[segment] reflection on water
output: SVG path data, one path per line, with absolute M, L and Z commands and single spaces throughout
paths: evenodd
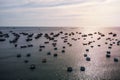
M 0 42 L 0 66 L 1 64 L 0 71 L 0 80 L 82 80 L 80 79 L 87 80 L 119 80 L 120 78 L 119 76 L 120 72 L 120 60 L 119 62 L 120 56 L 120 52 L 119 54 L 120 46 L 116 44 L 120 39 L 119 30 L 120 28 L 94 28 L 90 29 L 86 28 L 27 28 L 23 27 L 25 28 L 0 28 L 0 35 L 0 39 L 5 38 L 6 40 Z M 13 43 L 8 42 L 14 39 L 16 34 L 20 36 L 17 42 Z M 67 72 L 67 67 L 72 67 L 73 71 L 71 72 Z M 31 70 L 30 71 L 31 64 L 35 64 L 35 69 Z M 106 57 L 107 53 L 107 51 L 110 51 L 110 58 Z M 85 67 L 85 71 L 81 71 L 80 68 L 81 66 Z M 10 37 L 1 36 L 2 35 L 7 33 Z M 28 47 L 31 43 L 34 47 Z M 29 41 L 26 41 L 28 38 L 33 40 Z M 113 60 L 115 59 L 114 58 L 118 59 L 118 62 Z M 21 48 L 21 46 L 26 46 L 25 48 Z M 42 35 L 37 35 L 42 32 Z M 87 57 L 84 56 L 86 53 Z M 90 60 L 87 59 L 89 56 Z M 39 38 L 34 38 L 37 36 Z M 33 36 L 29 35 L 33 34 Z M 116 35 L 113 34 L 118 34 Z M 27 55 L 30 54 L 29 56 Z M 16 55 L 21 55 L 19 56 Z

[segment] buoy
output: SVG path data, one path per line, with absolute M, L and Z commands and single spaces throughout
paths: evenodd
M 92 49 L 94 46 L 91 46 Z
M 55 57 L 57 57 L 59 55 L 55 53 L 54 56 Z
M 72 67 L 68 67 L 67 70 L 67 72 L 72 72 L 73 71 Z
M 85 71 L 85 67 L 81 66 L 80 69 L 80 71 Z
M 28 60 L 24 60 L 25 64 L 26 63 L 30 62 Z
M 106 41 L 105 44 L 108 44 Z
M 43 42 L 46 44 L 49 44 L 48 40 L 47 42 Z
M 112 49 L 113 48 L 109 46 L 108 49 Z
M 48 52 L 47 55 L 51 55 L 51 52 Z
M 99 48 L 101 45 L 98 45 Z
M 53 31 L 52 33 L 51 31 L 50 35 L 54 35 Z
M 17 44 L 13 45 L 16 47 L 17 47 Z
M 7 40 L 5 39 L 0 39 L 0 42 Z
M 54 50 L 57 50 L 57 48 L 54 48 Z
M 70 48 L 72 45 L 73 44 L 69 44 Z
M 90 57 L 86 57 L 86 60 L 89 61 L 91 60 Z
M 30 57 L 31 55 L 29 52 L 26 56 L 26 57 Z
M 113 34 L 113 37 L 116 37 L 117 35 L 118 34 Z
M 20 46 L 20 48 L 27 48 L 27 46 L 25 44 L 24 46 Z
M 40 47 L 39 51 L 41 52 L 42 50 Z
M 107 51 L 107 54 L 111 54 L 111 52 L 109 51 Z
M 29 44 L 28 47 L 33 47 L 33 45 L 31 44 Z
M 86 52 L 89 52 L 89 49 L 86 49 Z
M 62 50 L 62 53 L 65 53 L 65 50 Z
M 46 59 L 42 59 L 42 63 L 46 63 L 48 61 Z
M 114 58 L 114 62 L 118 62 L 118 58 Z
M 84 57 L 87 57 L 87 54 L 84 54 Z
M 63 46 L 63 49 L 65 49 L 65 46 Z
M 35 64 L 31 64 L 30 67 L 31 70 L 34 70 L 36 68 Z
M 106 57 L 109 58 L 112 56 L 110 54 L 106 54 Z
M 21 56 L 21 54 L 17 54 L 17 57 L 20 58 Z

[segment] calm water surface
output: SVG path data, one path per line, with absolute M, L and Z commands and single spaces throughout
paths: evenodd
M 117 45 L 117 43 L 120 39 L 120 28 L 101 28 L 97 29 L 93 28 L 92 29 L 80 28 L 56 28 L 58 27 L 46 28 L 41 27 L 39 28 L 37 27 L 33 28 L 20 27 L 18 28 L 0 28 L 0 31 L 2 31 L 2 34 L 9 34 L 9 37 L 4 41 L 0 42 L 0 80 L 120 80 L 120 46 Z M 51 32 L 55 33 L 53 34 L 57 34 L 59 33 L 59 36 L 53 38 L 58 41 L 57 42 L 53 40 L 49 40 L 44 37 L 46 33 L 50 35 Z M 21 36 L 20 37 L 16 43 L 9 43 L 9 41 L 14 39 L 14 35 L 12 34 L 13 32 L 18 34 Z M 32 37 L 32 41 L 26 42 L 27 36 L 19 33 L 24 32 L 30 34 L 34 33 Z M 21 48 L 19 47 L 23 45 L 28 45 L 33 43 L 33 47 Z M 110 58 L 106 58 L 106 51 L 110 51 L 111 53 L 111 57 Z M 91 60 L 86 62 L 86 57 L 85 59 L 84 54 L 88 54 L 86 55 L 89 56 Z M 36 68 L 33 70 L 29 69 L 31 64 L 35 64 Z M 74 71 L 70 72 L 67 72 L 67 67 L 72 67 Z M 44 34 L 38 39 L 34 38 L 40 33 Z M 52 43 L 57 43 L 56 47 L 57 49 L 58 50 L 54 50 Z M 87 43 L 90 41 L 96 41 L 94 42 L 93 42 L 89 45 L 83 45 L 83 43 Z M 39 46 L 41 45 L 46 47 L 41 50 L 43 51 L 39 51 Z M 85 71 L 80 71 L 80 70 L 81 65 L 85 67 Z M 102 37 L 98 34 L 99 32 L 105 35 L 106 36 Z M 48 60 L 47 61 L 46 63 L 42 63 L 43 58 L 44 59 Z M 114 58 L 118 58 L 118 62 L 114 62 Z M 65 40 L 68 42 L 64 42 L 64 39 L 61 39 L 61 37 L 65 37 L 66 36 Z M 26 56 L 29 52 L 31 55 L 30 57 L 26 57 Z M 17 54 L 21 54 L 20 58 L 16 57 L 17 55 Z M 54 56 L 55 52 L 59 56 L 55 57 Z M 30 61 L 27 63 L 23 62 L 26 60 Z M 112 44 L 111 49 L 107 48 Z M 48 52 L 51 52 L 51 55 L 47 55 Z M 117 36 L 113 37 L 113 34 L 117 34 Z M 82 35 L 88 35 L 86 36 L 88 37 L 82 37 Z M 65 50 L 65 53 L 60 52 L 63 50 Z M 92 36 L 88 36 L 91 32 Z M 112 40 L 107 40 L 105 39 L 109 38 Z M 50 42 L 47 44 L 43 43 L 45 42 Z M 18 46 L 16 47 L 13 45 L 17 44 Z M 114 33 L 110 35 L 109 34 L 110 32 Z M 89 49 L 89 52 L 86 51 L 86 49 Z M 105 44 L 106 41 L 109 44 Z M 0 39 L 3 38 L 5 37 L 0 37 Z M 70 47 L 69 43 L 70 44 L 72 45 Z M 99 48 L 98 44 L 99 45 L 101 46 Z M 62 47 L 65 46 L 65 49 Z M 64 33 L 60 33 L 61 31 Z M 96 39 L 100 38 L 100 40 Z M 93 46 L 93 48 L 90 47 Z

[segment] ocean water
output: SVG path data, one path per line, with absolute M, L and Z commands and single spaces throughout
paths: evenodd
M 0 27 L 0 35 L 8 34 L 10 36 L 6 37 L 4 36 L 0 36 L 0 39 L 7 39 L 4 41 L 0 41 L 0 80 L 120 80 L 120 45 L 118 45 L 118 44 L 120 40 L 120 28 L 91 28 L 65 27 Z M 15 38 L 14 33 L 20 36 L 17 42 L 11 43 L 9 42 L 11 41 Z M 29 37 L 33 41 L 26 41 L 26 40 L 30 34 L 33 34 L 33 36 Z M 49 40 L 49 38 L 46 38 L 44 34 L 48 34 L 49 37 L 54 38 L 54 40 Z M 72 71 L 71 72 L 67 71 L 67 67 L 72 67 Z M 37 39 L 34 38 L 40 33 L 43 34 Z M 81 71 L 80 68 L 81 66 L 85 67 L 85 71 Z M 86 54 L 88 58 L 89 57 L 90 57 L 90 61 L 85 59 L 87 58 L 83 55 Z M 34 69 L 30 69 L 32 64 L 36 65 Z M 108 55 L 110 55 L 110 57 L 106 57 L 107 53 L 107 51 L 109 51 Z M 31 43 L 34 47 L 28 47 Z M 28 46 L 25 48 L 21 48 L 21 46 Z M 56 43 L 56 46 L 51 45 Z M 22 57 L 17 57 L 17 55 L 19 55 Z M 66 52 L 62 52 L 63 49 Z M 48 54 L 49 51 L 52 54 Z M 113 60 L 117 58 L 117 61 Z M 16 43 L 18 45 L 15 47 Z M 24 62 L 27 60 L 29 62 Z M 22 34 L 22 33 L 26 33 L 27 34 Z M 86 51 L 86 49 L 88 50 L 90 51 Z M 30 54 L 30 56 L 26 55 Z M 53 55 L 57 54 L 57 56 Z M 39 47 L 42 46 L 41 48 Z

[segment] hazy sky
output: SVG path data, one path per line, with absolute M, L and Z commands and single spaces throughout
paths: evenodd
M 87 26 L 107 26 L 105 27 L 112 26 L 120 26 L 120 0 L 0 0 L 0 26 L 78 26 L 82 27 Z

